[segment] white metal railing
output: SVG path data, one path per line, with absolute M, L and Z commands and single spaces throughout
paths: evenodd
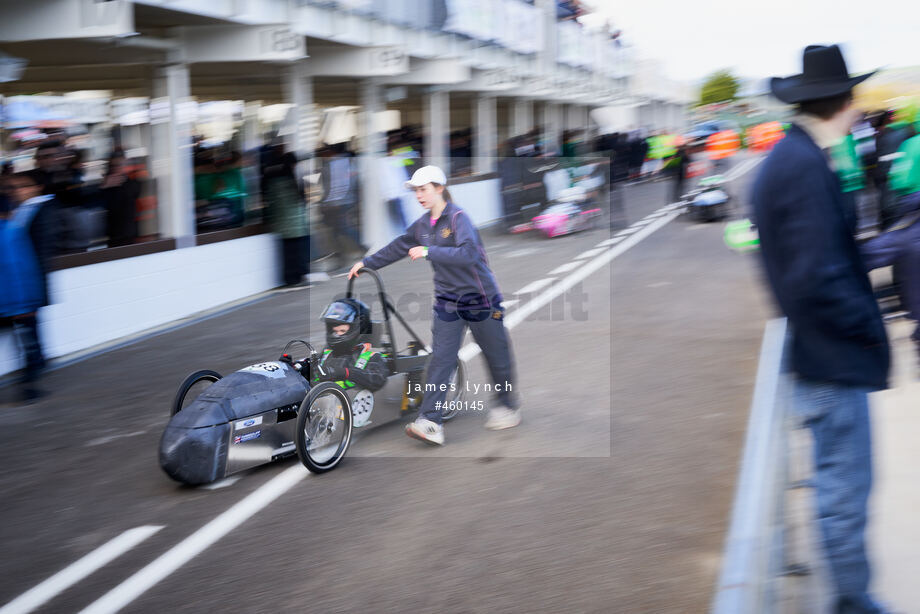
M 766 326 L 762 344 L 756 382 L 728 535 L 725 544 L 721 571 L 711 614 L 764 614 L 778 611 L 781 598 L 780 585 L 785 568 L 784 537 L 785 514 L 785 495 L 788 484 L 787 429 L 787 410 L 789 399 L 789 378 L 786 367 L 787 347 L 787 321 L 783 318 L 769 321 Z

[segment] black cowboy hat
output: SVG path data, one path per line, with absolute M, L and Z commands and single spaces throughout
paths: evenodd
M 784 78 L 775 77 L 770 80 L 770 87 L 773 95 L 783 102 L 790 104 L 836 96 L 849 91 L 856 85 L 872 76 L 876 71 L 856 77 L 850 77 L 840 48 L 836 45 L 826 46 L 810 45 L 803 51 L 803 73 Z

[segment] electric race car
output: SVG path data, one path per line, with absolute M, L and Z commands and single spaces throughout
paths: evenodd
M 731 198 L 725 187 L 728 182 L 723 175 L 712 175 L 699 180 L 697 188 L 682 197 L 688 204 L 686 212 L 698 221 L 703 222 L 718 221 L 726 218 L 730 215 L 729 205 Z
M 223 377 L 215 371 L 204 370 L 191 373 L 180 386 L 171 409 L 171 417 L 160 440 L 159 461 L 164 472 L 177 481 L 191 485 L 206 484 L 253 467 L 296 455 L 311 472 L 320 473 L 334 469 L 345 455 L 352 440 L 353 429 L 382 424 L 400 418 L 421 404 L 424 372 L 431 352 L 396 310 L 386 294 L 379 274 L 369 269 L 360 269 L 376 280 L 383 317 L 383 321 L 371 321 L 371 330 L 358 339 L 380 349 L 389 370 L 387 384 L 375 392 L 330 381 L 316 381 L 326 377 L 320 356 L 309 342 L 295 340 L 287 343 L 279 360 L 256 363 Z M 459 360 L 451 379 L 442 416 L 447 421 L 457 414 L 466 386 L 466 378 L 463 362 Z M 412 338 L 406 349 L 397 350 L 391 316 L 400 321 Z M 292 347 L 303 345 L 309 353 L 295 360 Z M 346 298 L 352 298 L 352 278 L 347 285 Z
M 516 234 L 539 229 L 548 239 L 598 227 L 603 211 L 597 206 L 598 196 L 598 178 L 590 173 L 569 182 L 570 186 L 558 190 L 555 196 L 544 209 L 529 222 L 512 227 L 511 232 Z M 567 170 L 557 171 L 566 176 Z

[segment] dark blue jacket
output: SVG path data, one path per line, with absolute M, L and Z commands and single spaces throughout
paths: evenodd
M 882 318 L 855 238 L 856 214 L 852 200 L 842 192 L 837 176 L 830 168 L 826 155 L 800 127 L 793 125 L 785 138 L 777 144 L 761 168 L 752 190 L 752 201 L 768 282 L 780 307 L 788 318 L 793 330 L 792 367 L 802 378 L 880 389 L 886 388 L 889 370 L 889 346 Z
M 406 257 L 410 248 L 417 246 L 429 246 L 428 257 L 434 272 L 436 306 L 443 308 L 468 309 L 499 308 L 502 299 L 498 285 L 488 263 L 483 245 L 478 232 L 469 217 L 462 209 L 449 202 L 433 228 L 430 223 L 430 216 L 427 212 L 410 225 L 404 234 L 364 260 L 364 266 L 376 270 Z
M 51 196 L 35 198 L 18 206 L 7 219 L 0 219 L 0 316 L 7 317 L 31 313 L 47 304 L 47 290 L 44 263 L 40 259 L 42 245 L 36 245 L 30 233 L 35 223 L 40 219 L 39 215 Z

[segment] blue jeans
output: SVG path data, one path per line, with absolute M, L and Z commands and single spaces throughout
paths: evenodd
M 872 481 L 870 420 L 868 410 L 868 388 L 850 386 L 828 382 L 817 382 L 799 379 L 795 384 L 795 410 L 812 432 L 814 444 L 815 485 L 818 520 L 832 580 L 838 595 L 834 612 L 841 614 L 877 613 L 882 611 L 867 593 L 870 574 L 865 545 L 865 529 L 867 517 L 867 503 Z

